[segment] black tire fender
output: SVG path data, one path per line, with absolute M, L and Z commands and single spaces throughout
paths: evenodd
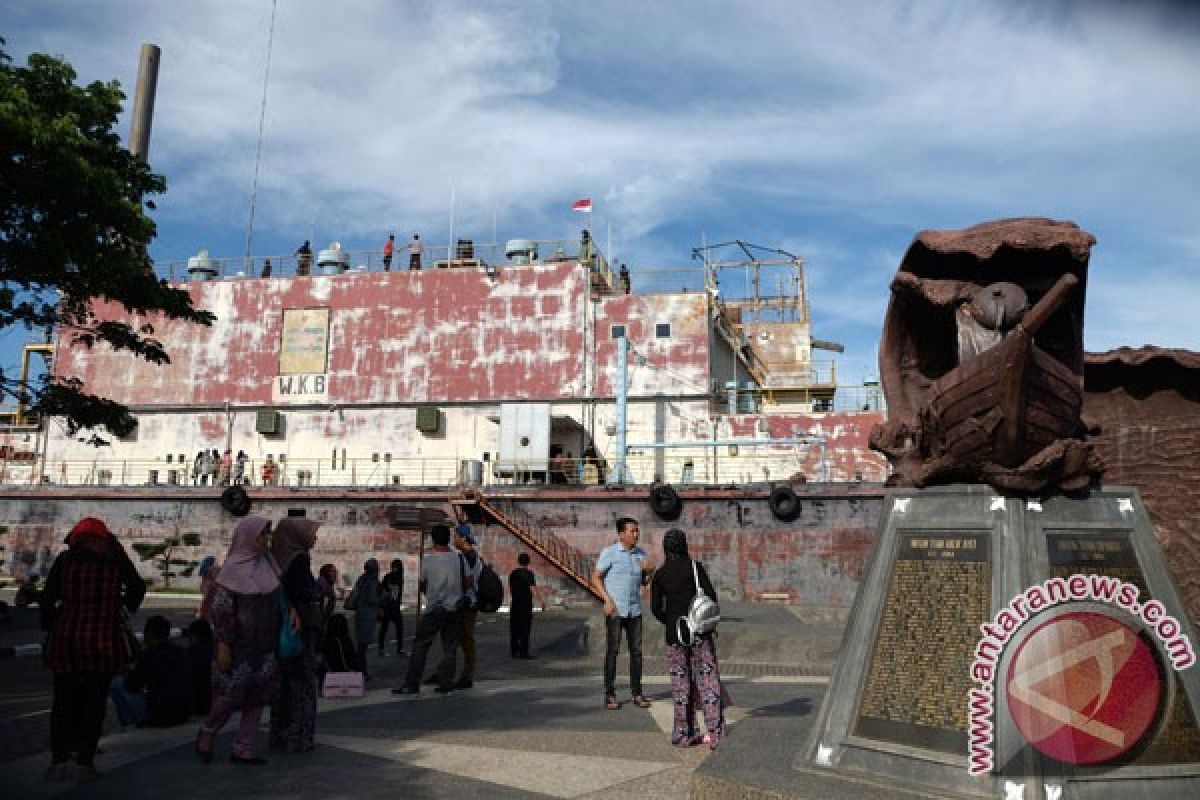
M 793 490 L 788 486 L 777 486 L 771 492 L 768 499 L 768 504 L 773 515 L 779 520 L 789 522 L 797 518 L 802 510 L 801 502 Z
M 237 486 L 225 488 L 220 497 L 220 503 L 223 509 L 236 517 L 245 517 L 251 509 L 251 500 L 244 488 Z
M 649 501 L 652 509 L 659 518 L 669 521 L 678 519 L 682 511 L 682 501 L 677 492 L 668 483 L 654 485 L 650 490 Z

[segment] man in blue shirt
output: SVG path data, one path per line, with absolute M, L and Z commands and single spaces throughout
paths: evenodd
M 616 523 L 618 541 L 601 551 L 592 577 L 593 583 L 603 598 L 606 627 L 606 651 L 604 672 L 606 709 L 613 710 L 620 709 L 615 690 L 616 665 L 620 644 L 620 634 L 624 631 L 629 650 L 632 702 L 640 708 L 647 708 L 651 705 L 642 692 L 642 606 L 641 593 L 653 570 L 653 565 L 644 550 L 638 546 L 640 531 L 637 521 L 623 516 Z

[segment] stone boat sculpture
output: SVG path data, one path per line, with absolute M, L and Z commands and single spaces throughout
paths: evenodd
M 1072 223 L 1038 217 L 993 221 L 957 231 L 924 231 L 914 238 L 893 281 L 880 352 L 881 379 L 888 405 L 888 421 L 872 430 L 871 446 L 887 455 L 893 464 L 892 485 L 919 487 L 961 482 L 990 484 L 1000 490 L 1031 494 L 1081 490 L 1099 481 L 1104 466 L 1088 444 L 1082 419 L 1084 354 L 1082 337 L 1088 257 L 1095 238 Z

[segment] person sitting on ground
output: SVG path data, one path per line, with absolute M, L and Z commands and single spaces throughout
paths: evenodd
M 200 715 L 207 715 L 211 709 L 212 691 L 213 634 L 211 625 L 205 619 L 195 619 L 184 632 L 188 642 L 188 654 L 190 659 L 193 696 L 192 705 L 192 713 Z
M 21 583 L 16 592 L 14 598 L 14 605 L 19 608 L 27 607 L 31 605 L 38 605 L 41 595 L 41 590 L 39 586 L 39 574 L 30 572 L 25 581 Z
M 330 617 L 326 634 L 321 646 L 321 663 L 319 667 L 319 676 L 322 686 L 326 672 L 362 672 L 362 664 L 358 659 L 355 645 L 350 635 L 350 629 L 347 617 L 341 613 L 335 613 Z
M 191 675 L 191 658 L 188 652 L 170 642 L 171 624 L 165 616 L 154 615 L 145 622 L 143 633 L 143 648 L 132 668 L 124 677 L 116 680 L 111 692 L 122 728 L 134 725 L 141 727 L 168 727 L 185 723 L 193 709 L 193 687 Z

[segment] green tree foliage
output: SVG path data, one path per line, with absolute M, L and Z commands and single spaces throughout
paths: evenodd
M 177 576 L 191 577 L 198 562 L 192 559 L 174 557 L 176 551 L 180 546 L 197 547 L 203 542 L 199 534 L 188 533 L 178 537 L 169 537 L 158 543 L 134 543 L 133 547 L 142 561 L 154 560 L 156 570 L 161 574 L 164 588 L 170 588 L 170 578 Z
M 13 66 L 0 41 L 0 330 L 19 324 L 31 331 L 57 331 L 63 344 L 91 347 L 99 343 L 161 365 L 170 359 L 149 322 L 136 325 L 96 317 L 93 302 L 114 301 L 138 317 L 155 316 L 210 325 L 215 318 L 211 313 L 193 308 L 189 294 L 155 277 L 147 248 L 157 229 L 143 207 L 154 207 L 146 197 L 166 191 L 165 179 L 124 148 L 114 130 L 124 97 L 116 81 L 77 86 L 75 70 L 65 61 L 38 53 L 30 56 L 25 67 Z M 47 376 L 26 388 L 22 400 L 37 414 L 64 418 L 71 436 L 83 429 L 102 429 L 119 436 L 132 432 L 135 422 L 121 404 L 89 394 L 79 382 Z M 0 370 L 0 396 L 17 397 L 22 391 L 14 377 Z

